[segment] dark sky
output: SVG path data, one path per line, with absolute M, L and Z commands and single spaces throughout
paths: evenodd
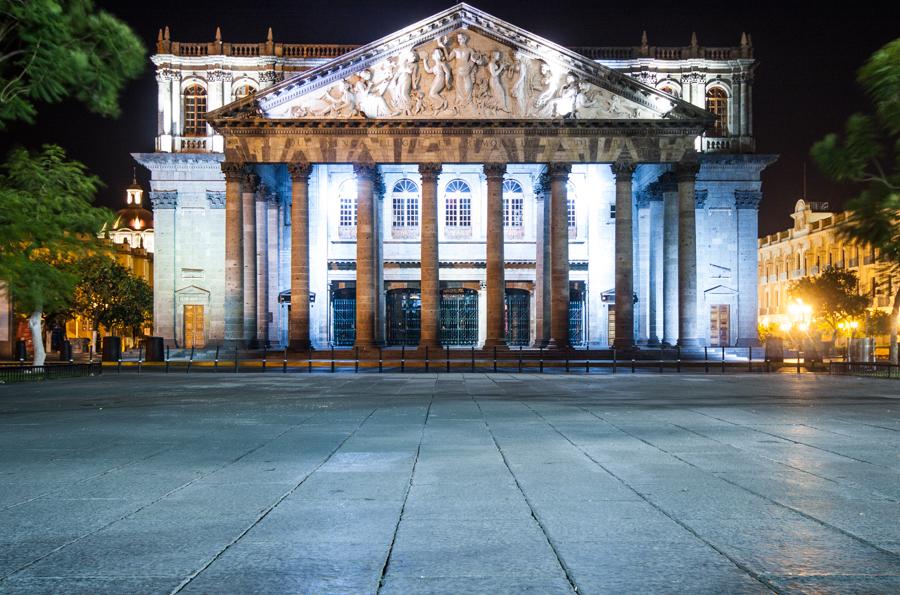
M 865 99 L 854 83 L 855 71 L 872 52 L 900 34 L 900 10 L 894 2 L 842 2 L 833 10 L 826 3 L 754 2 L 723 0 L 716 2 L 665 2 L 613 0 L 586 2 L 477 0 L 472 5 L 565 46 L 605 46 L 638 45 L 642 29 L 647 31 L 651 45 L 687 45 L 694 30 L 703 46 L 737 45 L 742 31 L 751 32 L 759 64 L 754 85 L 754 123 L 758 152 L 779 154 L 782 158 L 764 173 L 764 199 L 760 211 L 760 234 L 770 233 L 788 227 L 793 204 L 802 192 L 802 171 L 811 144 L 829 131 L 839 130 L 850 113 L 868 108 Z M 265 41 L 267 27 L 273 27 L 275 41 L 302 43 L 366 43 L 451 6 L 450 2 L 428 0 L 414 3 L 286 0 L 282 1 L 173 0 L 125 1 L 101 0 L 98 4 L 127 22 L 143 39 L 152 54 L 158 29 L 169 24 L 173 41 L 212 41 L 216 26 L 221 26 L 224 41 L 245 42 Z M 150 60 L 142 78 L 130 84 L 122 97 L 123 115 L 118 121 L 96 117 L 75 103 L 41 107 L 37 126 L 11 128 L 7 139 L 33 147 L 47 141 L 64 145 L 72 157 L 82 161 L 107 184 L 97 200 L 113 208 L 123 203 L 124 188 L 130 181 L 132 162 L 129 152 L 153 150 L 157 90 Z M 839 205 L 853 189 L 829 183 L 809 164 L 807 197 Z M 139 172 L 139 180 L 146 185 L 147 175 Z

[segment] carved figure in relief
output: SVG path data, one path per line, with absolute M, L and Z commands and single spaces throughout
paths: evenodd
M 491 59 L 488 65 L 488 71 L 490 75 L 489 85 L 491 94 L 495 103 L 494 107 L 503 111 L 509 114 L 509 109 L 507 93 L 502 78 L 503 73 L 507 71 L 510 67 L 509 63 L 501 62 L 503 54 L 499 51 L 493 51 L 491 55 Z
M 413 89 L 418 87 L 418 72 L 417 57 L 415 53 L 410 51 L 400 56 L 391 84 L 391 95 L 394 107 L 409 114 L 411 110 L 412 102 L 411 96 Z
M 524 54 L 517 52 L 515 56 L 515 63 L 512 70 L 515 74 L 515 79 L 512 86 L 511 94 L 517 101 L 520 115 L 524 115 L 527 110 L 527 91 L 526 86 L 528 75 L 528 59 Z
M 395 115 L 397 114 L 391 110 L 383 96 L 387 86 L 390 81 L 387 79 L 376 85 L 373 81 L 374 74 L 371 70 L 367 69 L 362 71 L 357 75 L 358 79 L 354 87 L 355 99 L 360 111 L 367 117 L 372 118 Z
M 577 86 L 577 92 L 575 100 L 575 106 L 574 113 L 575 117 L 583 117 L 585 108 L 592 108 L 597 105 L 597 101 L 592 92 L 590 83 L 586 81 L 578 81 Z
M 453 78 L 451 84 L 455 85 L 457 106 L 465 106 L 471 99 L 475 81 L 475 72 L 477 67 L 484 64 L 484 59 L 480 54 L 468 46 L 468 35 L 460 32 L 456 37 L 458 46 L 450 50 L 446 47 L 447 41 L 445 36 L 438 40 L 438 44 L 447 54 L 447 62 L 454 62 Z
M 358 112 L 351 86 L 348 82 L 342 81 L 318 97 L 308 100 L 305 104 L 292 107 L 289 114 L 293 117 L 304 117 L 311 116 L 316 117 L 331 116 L 356 115 Z M 333 96 L 331 91 L 335 87 L 339 92 L 338 97 Z
M 560 90 L 559 96 L 548 100 L 542 112 L 551 116 L 566 117 L 574 117 L 576 112 L 576 101 L 578 94 L 578 86 L 576 78 L 571 72 L 566 75 L 566 82 Z
M 432 83 L 429 89 L 428 96 L 433 105 L 433 109 L 439 111 L 447 108 L 447 100 L 440 94 L 448 87 L 451 76 L 450 68 L 444 58 L 444 53 L 440 48 L 436 48 L 432 53 L 433 65 L 429 64 L 427 56 L 423 56 L 423 65 L 426 72 L 433 75 Z
M 535 106 L 542 109 L 549 101 L 555 97 L 559 89 L 559 77 L 547 63 L 542 62 L 540 67 L 541 77 L 541 83 L 544 90 L 535 101 Z

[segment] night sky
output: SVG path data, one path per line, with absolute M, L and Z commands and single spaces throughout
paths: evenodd
M 758 152 L 780 154 L 780 160 L 763 174 L 765 197 L 760 209 L 761 235 L 789 227 L 793 203 L 802 195 L 803 169 L 811 144 L 828 132 L 839 130 L 849 114 L 869 107 L 855 83 L 855 71 L 873 51 L 900 34 L 900 10 L 891 2 L 844 2 L 839 10 L 826 8 L 826 3 L 772 3 L 723 0 L 716 2 L 640 2 L 632 0 L 583 2 L 478 0 L 470 4 L 564 46 L 610 46 L 639 45 L 642 29 L 647 31 L 650 45 L 688 45 L 692 31 L 696 31 L 701 46 L 738 46 L 741 31 L 751 32 L 758 62 L 754 87 L 754 128 Z M 226 42 L 262 42 L 270 25 L 276 42 L 365 44 L 451 6 L 451 2 L 310 2 L 297 0 L 257 2 L 158 0 L 117 2 L 110 0 L 97 3 L 131 25 L 153 54 L 158 28 L 169 25 L 173 41 L 211 41 L 218 25 Z M 118 121 L 97 117 L 73 101 L 59 106 L 40 106 L 37 126 L 12 126 L 2 145 L 16 142 L 34 148 L 45 142 L 57 142 L 106 182 L 97 202 L 116 208 L 124 203 L 124 187 L 130 183 L 132 164 L 129 153 L 153 151 L 157 91 L 154 70 L 149 60 L 143 76 L 128 86 L 122 98 L 123 115 Z M 832 184 L 809 163 L 807 198 L 839 207 L 854 188 Z M 139 180 L 147 187 L 147 173 L 138 171 Z

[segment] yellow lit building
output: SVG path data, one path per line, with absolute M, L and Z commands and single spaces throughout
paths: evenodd
M 815 276 L 829 266 L 839 269 L 847 269 L 857 274 L 859 294 L 870 295 L 872 307 L 890 313 L 895 289 L 900 279 L 891 277 L 890 272 L 879 261 L 879 253 L 874 247 L 847 242 L 840 237 L 840 229 L 848 220 L 849 212 L 832 212 L 827 203 L 809 202 L 802 199 L 797 201 L 792 218 L 794 222 L 793 228 L 759 238 L 758 274 L 759 324 L 765 326 L 789 323 L 789 289 L 792 283 L 806 276 Z

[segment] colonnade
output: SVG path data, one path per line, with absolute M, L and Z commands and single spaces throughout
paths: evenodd
M 221 167 L 226 179 L 225 288 L 225 341 L 231 345 L 254 346 L 257 340 L 255 191 L 259 178 L 242 164 L 225 161 Z M 547 163 L 547 183 L 539 208 L 536 253 L 537 340 L 553 349 L 569 349 L 569 246 L 566 186 L 571 169 L 571 163 Z M 687 347 L 700 345 L 697 320 L 697 283 L 695 183 L 700 164 L 690 158 L 674 165 L 677 194 L 663 192 L 663 304 L 677 300 L 677 344 Z M 382 287 L 377 205 L 374 189 L 377 164 L 356 162 L 353 166 L 357 181 L 356 303 L 356 346 L 364 351 L 376 347 L 380 334 L 376 330 L 377 311 Z M 634 348 L 634 234 L 632 178 L 637 164 L 625 157 L 610 164 L 615 178 L 615 347 L 622 349 Z M 309 181 L 313 163 L 288 163 L 291 180 L 291 306 L 289 322 L 289 346 L 302 351 L 310 347 L 310 310 Z M 440 163 L 418 163 L 421 191 L 420 285 L 421 289 L 420 347 L 440 347 L 440 285 L 438 241 L 438 178 L 443 169 Z M 485 270 L 487 332 L 484 347 L 505 348 L 505 303 L 503 189 L 506 163 L 485 163 L 483 169 L 487 182 L 487 212 Z M 672 341 L 676 332 L 676 320 L 664 317 L 663 340 Z M 677 274 L 674 279 L 669 264 L 677 260 Z

